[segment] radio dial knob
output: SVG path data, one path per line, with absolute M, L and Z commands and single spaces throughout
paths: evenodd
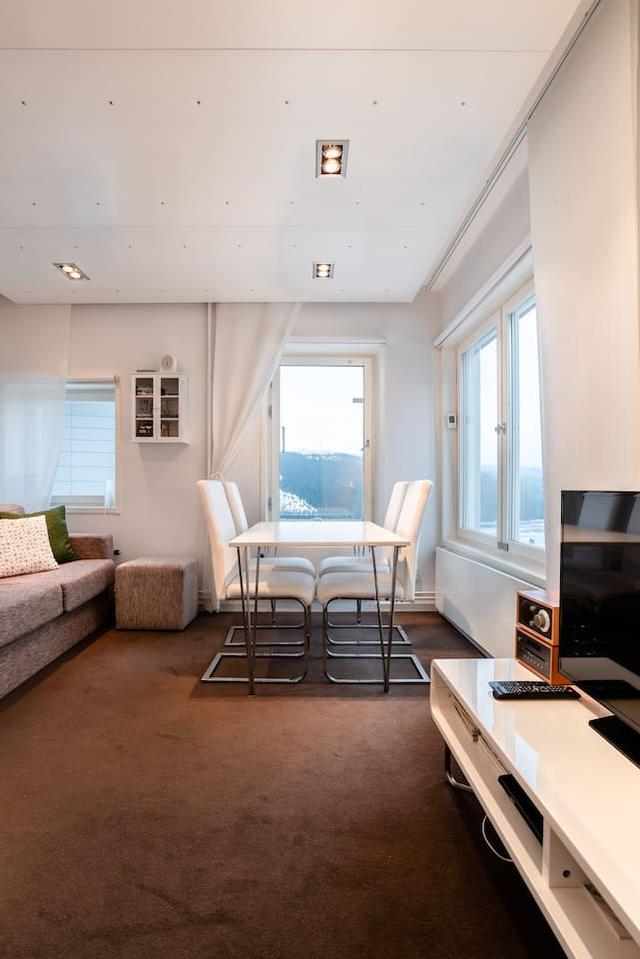
M 532 624 L 543 633 L 548 633 L 551 623 L 551 621 L 548 612 L 540 608 L 533 618 Z

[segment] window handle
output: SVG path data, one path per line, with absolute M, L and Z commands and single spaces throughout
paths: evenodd
M 364 441 L 364 445 L 361 448 L 361 452 L 364 452 L 370 448 L 370 441 L 371 440 L 367 439 Z
M 507 424 L 504 422 L 497 425 L 496 424 L 495 430 L 496 434 L 500 435 L 501 434 L 506 434 L 507 428 Z

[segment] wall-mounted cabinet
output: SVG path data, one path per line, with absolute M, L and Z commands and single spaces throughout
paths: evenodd
M 136 373 L 132 377 L 132 441 L 140 443 L 187 443 L 188 405 L 188 378 L 181 374 Z

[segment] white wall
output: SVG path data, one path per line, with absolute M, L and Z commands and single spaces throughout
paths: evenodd
M 377 444 L 378 480 L 376 487 L 376 517 L 381 521 L 392 485 L 398 480 L 436 477 L 436 461 L 434 427 L 434 410 L 435 396 L 432 340 L 440 322 L 438 297 L 418 297 L 413 304 L 304 304 L 292 333 L 294 337 L 323 339 L 384 340 L 384 401 L 380 415 L 381 435 Z M 229 477 L 237 482 L 245 499 L 250 523 L 260 517 L 260 488 L 258 462 L 260 447 L 259 423 L 256 419 Z M 439 537 L 439 492 L 437 482 L 427 510 L 423 528 L 417 589 L 431 594 L 434 589 L 434 550 Z
M 548 547 L 548 582 L 555 588 L 559 574 L 560 493 L 562 489 L 640 489 L 640 348 L 638 330 L 637 286 L 638 282 L 635 117 L 635 24 L 631 15 L 636 3 L 610 0 L 602 4 L 541 109 L 532 120 L 529 132 L 532 234 L 536 265 L 536 287 L 542 351 L 545 468 L 546 532 Z
M 441 296 L 442 326 L 446 327 L 472 299 L 487 281 L 521 243 L 528 238 L 530 231 L 528 172 L 526 166 L 515 180 L 480 234 L 442 289 Z
M 436 608 L 491 656 L 508 656 L 514 654 L 515 592 L 532 584 L 521 574 L 517 577 L 473 559 L 462 551 L 443 548 L 436 551 Z M 441 291 L 441 330 L 464 316 L 467 307 L 508 259 L 528 238 L 530 229 L 528 176 L 526 169 L 513 183 L 475 241 Z M 444 414 L 457 408 L 456 345 L 455 336 L 438 351 L 440 416 L 436 419 L 439 444 L 439 463 L 438 476 L 442 489 L 443 534 L 448 543 L 455 526 L 457 471 L 457 433 L 445 429 Z M 471 322 L 494 311 L 502 292 L 499 286 L 472 312 Z M 518 271 L 528 268 L 524 262 Z
M 635 118 L 635 0 L 605 0 L 529 126 L 529 211 L 524 185 L 514 187 L 441 293 L 443 330 L 531 230 L 542 359 L 547 558 L 547 586 L 554 592 L 558 583 L 561 488 L 640 488 L 640 354 L 637 301 L 637 224 Z M 513 592 L 519 580 L 496 568 L 478 567 L 463 556 L 439 549 L 437 559 L 437 606 L 492 654 L 513 647 Z M 446 348 L 441 353 L 445 384 L 450 389 L 455 371 Z M 455 483 L 443 455 L 444 483 Z
M 202 555 L 203 529 L 195 494 L 195 483 L 205 472 L 205 368 L 206 309 L 203 305 L 159 305 L 76 306 L 72 308 L 69 377 L 121 376 L 119 515 L 72 514 L 69 524 L 74 531 L 102 530 L 112 532 L 123 559 L 147 553 Z M 305 304 L 293 332 L 294 337 L 320 338 L 384 339 L 384 405 L 381 411 L 382 434 L 378 449 L 382 472 L 376 493 L 377 513 L 381 518 L 389 491 L 396 479 L 435 478 L 436 467 L 433 423 L 434 381 L 432 339 L 439 325 L 438 298 L 421 298 L 413 304 Z M 162 353 L 174 353 L 191 381 L 190 446 L 130 443 L 130 374 L 140 367 L 156 367 Z M 229 476 L 240 485 L 250 521 L 258 520 L 261 511 L 260 468 L 261 443 L 260 422 L 256 417 Z M 436 485 L 423 530 L 418 588 L 431 594 L 434 589 L 434 549 L 439 536 L 439 511 Z
M 205 475 L 205 435 L 206 307 L 201 305 L 116 305 L 78 306 L 72 308 L 68 377 L 121 377 L 120 392 L 118 515 L 74 514 L 70 515 L 70 528 L 78 532 L 99 530 L 113 533 L 116 547 L 120 549 L 123 560 L 144 555 L 203 555 L 204 532 L 196 498 L 196 482 Z M 190 445 L 131 443 L 131 374 L 138 368 L 157 368 L 160 357 L 167 352 L 178 357 L 179 367 L 190 377 Z
M 436 554 L 436 608 L 487 653 L 494 657 L 512 657 L 514 652 L 514 629 L 517 591 L 530 588 L 531 584 L 525 580 L 497 571 L 482 563 L 445 549 L 437 549 Z

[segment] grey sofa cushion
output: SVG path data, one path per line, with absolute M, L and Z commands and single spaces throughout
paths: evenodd
M 115 576 L 115 567 L 113 561 L 104 559 L 74 561 L 60 566 L 56 570 L 5 578 L 0 581 L 6 588 L 15 583 L 16 587 L 40 584 L 54 585 L 61 591 L 64 612 L 75 609 L 105 590 L 113 583 Z
M 63 596 L 59 584 L 44 581 L 45 574 L 40 573 L 0 580 L 0 647 L 5 645 L 58 617 L 63 614 Z M 20 584 L 19 580 L 29 581 Z

